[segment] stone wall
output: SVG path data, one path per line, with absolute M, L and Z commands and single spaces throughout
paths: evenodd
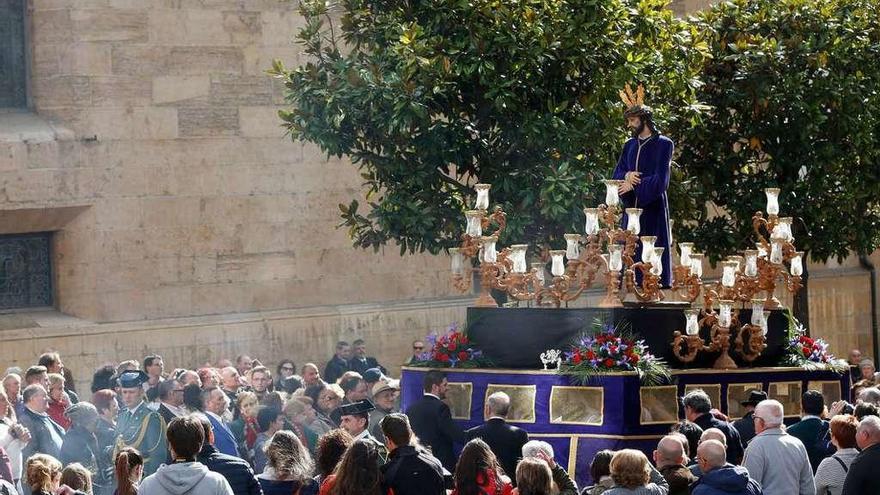
M 450 292 L 443 276 L 447 261 L 425 256 L 399 257 L 393 245 L 387 255 L 352 249 L 344 231 L 334 228 L 339 221 L 337 204 L 359 196 L 360 178 L 350 163 L 327 159 L 314 147 L 295 144 L 285 137 L 276 114 L 283 100 L 281 85 L 264 73 L 274 57 L 295 65 L 299 53 L 291 40 L 301 21 L 295 3 L 275 0 L 237 1 L 33 1 L 30 15 L 32 51 L 32 100 L 35 113 L 65 130 L 0 144 L 2 208 L 8 210 L 77 207 L 82 211 L 56 232 L 55 247 L 57 307 L 64 313 L 96 322 L 120 321 L 243 312 L 316 305 L 369 302 L 443 296 Z M 17 225 L 4 225 L 5 233 L 35 229 L 21 216 Z

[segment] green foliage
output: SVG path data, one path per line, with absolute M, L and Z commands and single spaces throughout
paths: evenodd
M 713 109 L 700 126 L 675 125 L 672 133 L 678 138 L 679 160 L 689 178 L 688 198 L 676 197 L 680 205 L 690 202 L 690 207 L 673 211 L 679 222 L 678 238 L 694 239 L 700 248 L 718 257 L 748 246 L 753 240 L 750 217 L 765 206 L 763 187 L 781 187 L 782 214 L 796 216 L 794 228 L 797 245 L 818 260 L 846 256 L 850 250 L 869 254 L 880 242 L 880 161 L 877 154 L 880 141 L 880 30 L 876 0 L 736 0 L 721 3 L 690 20 L 708 42 L 711 58 L 703 68 L 699 99 Z
M 414 3 L 395 0 L 342 0 L 330 10 L 324 0 L 302 0 L 300 8 L 306 24 L 296 36 L 305 49 L 304 64 L 289 70 L 276 61 L 271 73 L 285 81 L 290 109 L 279 113 L 293 139 L 315 143 L 329 155 L 348 156 L 359 168 L 365 183 L 366 201 L 340 205 L 342 220 L 357 247 L 378 249 L 392 239 L 404 251 L 438 251 L 457 244 L 464 225 L 463 212 L 472 206 L 475 180 L 492 183 L 492 201 L 511 213 L 504 243 L 526 242 L 536 246 L 564 246 L 563 233 L 582 229 L 582 207 L 599 202 L 599 180 L 610 174 L 626 135 L 617 91 L 628 81 L 644 80 L 660 126 L 686 126 L 698 123 L 700 106 L 696 105 L 697 72 L 708 46 L 696 39 L 696 29 L 673 17 L 664 0 L 444 0 Z

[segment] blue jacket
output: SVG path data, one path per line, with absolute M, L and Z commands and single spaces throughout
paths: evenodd
M 236 439 L 230 428 L 224 423 L 220 417 L 213 413 L 206 411 L 205 413 L 212 425 L 215 440 L 214 444 L 217 450 L 224 454 L 238 457 L 239 454 Z
M 216 448 L 210 444 L 206 442 L 203 446 L 197 457 L 197 461 L 205 465 L 210 471 L 215 472 L 221 475 L 227 480 L 235 495 L 263 495 L 261 487 L 249 465 L 247 462 L 237 457 L 231 456 L 218 452 Z
M 715 469 L 705 474 L 691 485 L 691 495 L 762 495 L 762 490 L 760 484 L 755 480 L 750 478 L 746 469 L 740 466 L 726 465 Z

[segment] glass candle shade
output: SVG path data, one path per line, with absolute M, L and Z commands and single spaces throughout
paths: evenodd
M 699 324 L 698 320 L 699 310 L 693 309 L 689 309 L 684 311 L 685 316 L 686 320 L 685 333 L 692 336 L 694 335 L 698 335 L 699 331 Z
M 768 320 L 770 313 L 770 311 L 763 311 L 762 313 L 762 317 L 760 326 L 761 330 L 763 336 L 766 336 L 768 332 Z
M 758 254 L 758 250 L 744 250 L 745 258 L 745 263 L 743 271 L 744 275 L 748 277 L 756 277 L 758 273 L 757 262 Z
M 733 287 L 735 285 L 736 277 L 736 269 L 737 263 L 733 261 L 725 261 L 721 263 L 723 268 L 721 280 L 722 286 L 729 288 Z
M 627 215 L 627 230 L 632 233 L 636 235 L 640 234 L 640 216 L 643 210 L 639 208 L 626 208 L 625 211 Z
M 735 269 L 735 273 L 741 273 L 744 263 L 744 257 L 739 255 L 733 255 L 727 257 L 726 261 L 730 261 L 736 263 Z
M 477 193 L 477 196 L 475 204 L 475 209 L 480 210 L 488 210 L 489 204 L 489 191 L 492 185 L 488 184 L 477 184 L 474 186 Z
M 573 260 L 578 259 L 580 255 L 579 248 L 579 243 L 581 236 L 578 234 L 565 234 L 564 237 L 566 241 L 566 258 L 569 260 Z
M 767 201 L 766 210 L 767 215 L 778 215 L 780 210 L 778 196 L 779 198 L 780 189 L 776 188 L 766 188 L 765 191 Z
M 665 248 L 661 247 L 655 247 L 653 250 L 653 254 L 651 264 L 651 274 L 658 277 L 662 275 L 663 271 L 663 267 L 662 258 Z
M 528 267 L 526 259 L 526 255 L 528 246 L 527 244 L 518 244 L 514 245 L 511 245 L 511 250 L 512 272 L 522 274 L 526 272 Z
M 779 219 L 778 225 L 780 228 L 780 233 L 783 240 L 787 242 L 793 242 L 794 238 L 793 239 L 792 229 L 793 217 L 784 217 Z
M 482 239 L 482 243 L 483 261 L 489 263 L 495 263 L 497 260 L 497 256 L 496 245 L 498 238 L 497 236 L 483 236 Z
M 719 326 L 727 328 L 731 326 L 732 320 L 732 307 L 734 302 L 729 300 L 721 300 L 719 303 L 719 318 L 718 316 Z
M 783 252 L 782 239 L 778 238 L 771 238 L 771 251 L 769 259 L 771 263 L 776 264 L 781 264 L 783 261 Z
M 464 271 L 464 258 L 459 248 L 450 248 L 449 252 L 451 256 L 451 270 L 454 275 L 461 275 Z
M 641 236 L 640 238 L 642 249 L 641 256 L 643 262 L 647 263 L 651 263 L 653 259 L 654 253 L 654 249 L 657 238 L 656 236 Z
M 541 286 L 545 283 L 545 263 L 541 262 L 532 262 L 531 266 L 535 274 L 535 277 Z
M 790 272 L 792 276 L 799 277 L 803 274 L 803 251 L 797 251 L 791 259 L 790 262 Z
M 609 271 L 616 272 L 621 270 L 623 266 L 623 262 L 622 257 L 623 246 L 618 244 L 610 244 L 608 250 L 609 248 L 609 256 L 608 265 Z
M 473 238 L 480 238 L 482 235 L 482 219 L 485 212 L 478 210 L 470 210 L 465 212 L 467 222 L 466 227 L 466 234 Z
M 699 253 L 692 253 L 690 257 L 691 257 L 691 263 L 690 267 L 691 274 L 697 277 L 702 277 L 703 273 L 703 259 L 704 255 Z
M 680 265 L 688 267 L 690 266 L 690 256 L 693 251 L 694 244 L 691 242 L 681 242 L 677 245 L 679 245 L 680 257 Z
M 565 250 L 551 250 L 550 253 L 552 262 L 551 265 L 551 274 L 555 277 L 559 277 L 565 274 L 565 270 L 564 261 L 564 257 L 566 253 Z
M 613 206 L 617 206 L 619 203 L 619 198 L 618 187 L 624 182 L 620 180 L 604 180 L 603 182 L 606 188 L 605 204 L 610 207 Z
M 586 235 L 595 235 L 599 232 L 600 228 L 599 223 L 599 212 L 598 208 L 584 208 L 584 213 L 586 218 L 585 231 Z
M 764 311 L 764 299 L 752 299 L 751 302 L 752 313 L 750 323 L 754 326 L 760 327 L 762 323 Z
M 759 242 L 755 244 L 756 249 L 758 253 L 758 258 L 766 258 L 768 254 L 766 249 L 762 243 Z

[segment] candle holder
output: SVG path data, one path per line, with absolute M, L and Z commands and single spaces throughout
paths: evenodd
M 769 312 L 764 311 L 764 299 L 752 299 L 752 315 L 750 323 L 744 324 L 737 333 L 735 344 L 735 348 L 745 362 L 751 363 L 760 356 L 763 351 L 767 348 L 766 339 L 766 335 L 768 330 L 767 323 L 767 319 Z
M 679 331 L 675 331 L 673 335 L 673 353 L 677 359 L 687 363 L 693 361 L 700 352 L 714 353 L 721 352 L 713 364 L 713 369 L 734 369 L 738 367 L 730 355 L 730 345 L 731 327 L 739 327 L 738 312 L 732 308 L 733 301 L 722 301 L 719 312 L 702 310 L 698 324 L 698 328 L 709 327 L 709 341 L 705 342 L 698 332 L 692 335 L 684 335 Z

